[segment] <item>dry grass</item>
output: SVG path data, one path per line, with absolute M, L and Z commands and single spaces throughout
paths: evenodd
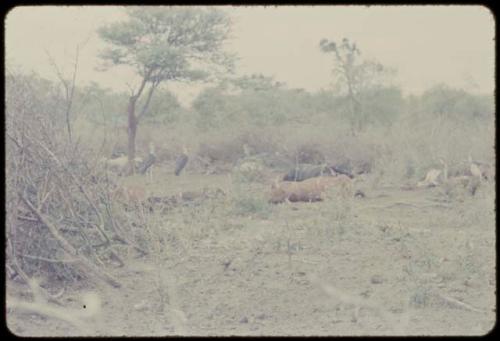
M 451 325 L 469 328 L 474 318 L 487 327 L 494 290 L 495 242 L 494 230 L 496 193 L 494 180 L 481 181 L 473 197 L 468 187 L 450 182 L 436 188 L 407 191 L 398 190 L 401 183 L 421 181 L 430 168 L 440 167 L 439 159 L 446 160 L 451 172 L 462 173 L 467 156 L 494 165 L 494 132 L 491 124 L 435 120 L 421 123 L 409 117 L 394 123 L 392 127 L 372 127 L 353 138 L 342 123 L 333 122 L 308 124 L 287 123 L 279 127 L 267 127 L 261 130 L 244 125 L 230 129 L 201 132 L 188 123 L 171 126 L 140 126 L 137 140 L 138 154 L 146 153 L 149 142 L 155 142 L 159 162 L 152 185 L 139 175 L 121 178 L 124 188 L 140 188 L 128 192 L 110 204 L 120 230 L 134 242 L 135 248 L 115 247 L 125 266 L 114 273 L 126 284 L 140 286 L 122 289 L 132 299 L 146 300 L 146 305 L 135 303 L 129 325 L 140 328 L 136 334 L 150 334 L 149 324 L 156 326 L 158 334 L 207 335 L 213 333 L 241 335 L 315 333 L 314 326 L 323 326 L 322 332 L 346 334 L 417 334 L 443 322 L 431 331 L 438 334 Z M 297 162 L 338 162 L 369 170 L 368 174 L 356 177 L 354 184 L 331 189 L 321 203 L 268 204 L 272 179 L 282 175 L 282 169 Z M 127 144 L 125 132 L 109 127 L 96 127 L 82 121 L 75 127 L 81 142 L 94 151 L 109 155 L 114 146 Z M 64 320 L 64 310 L 14 299 L 9 300 L 10 309 L 34 311 L 46 316 Z M 191 160 L 184 174 L 175 178 L 171 164 L 183 145 L 189 146 Z M 125 309 L 116 293 L 109 298 L 113 303 L 107 322 L 122 319 Z M 153 271 L 133 276 L 125 272 L 133 261 L 151 265 Z M 209 163 L 219 165 L 222 173 L 209 175 L 195 156 L 207 159 Z M 151 208 L 144 199 L 148 196 L 177 199 Z M 358 185 L 365 190 L 368 198 L 353 198 Z M 187 200 L 187 192 L 202 193 L 198 198 Z M 66 322 L 79 326 L 80 321 L 70 315 Z M 225 195 L 210 197 L 219 188 Z M 410 319 L 421 314 L 430 318 Z M 245 155 L 244 144 L 248 146 L 250 155 Z M 261 328 L 250 331 L 250 325 Z

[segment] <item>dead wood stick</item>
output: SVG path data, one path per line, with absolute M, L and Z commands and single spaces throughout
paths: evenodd
M 454 306 L 460 307 L 470 311 L 481 313 L 486 313 L 487 311 L 480 309 L 474 307 L 468 304 L 451 297 L 443 295 L 444 294 L 438 294 L 441 299 Z
M 57 157 L 51 150 L 41 143 L 38 143 L 54 160 L 60 167 L 64 168 L 66 172 L 76 184 L 81 192 L 82 192 L 87 201 L 92 208 L 94 212 L 98 217 L 101 225 L 96 225 L 98 230 L 105 239 L 109 242 L 109 238 L 105 232 L 103 228 L 104 224 L 104 220 L 102 216 L 87 192 L 82 184 L 76 177 Z
M 149 253 L 144 250 L 138 246 L 127 237 L 126 234 L 120 226 L 116 223 L 111 211 L 108 203 L 105 204 L 106 210 L 111 222 L 111 225 L 116 235 L 111 238 L 124 244 L 132 246 L 134 248 L 143 255 L 147 255 Z M 109 199 L 109 194 L 108 197 Z
M 66 309 L 57 307 L 47 303 L 28 302 L 22 301 L 12 298 L 8 298 L 7 303 L 8 308 L 31 312 L 43 316 L 52 317 L 69 323 L 76 327 L 81 331 L 85 330 L 84 324 L 76 317 L 69 313 Z
M 26 258 L 41 261 L 52 263 L 72 263 L 77 261 L 79 260 L 73 259 L 51 259 L 43 257 L 34 256 L 23 254 L 19 255 L 24 258 Z
M 61 235 L 55 226 L 51 224 L 45 216 L 40 212 L 21 194 L 21 199 L 26 205 L 37 217 L 41 223 L 45 225 L 60 244 L 63 248 L 64 251 L 74 257 L 87 270 L 93 273 L 99 278 L 116 288 L 122 287 L 120 283 L 110 275 L 106 273 L 93 264 L 87 259 L 78 253 L 76 249 Z

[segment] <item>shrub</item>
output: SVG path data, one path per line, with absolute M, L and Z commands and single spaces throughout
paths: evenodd
M 250 215 L 255 215 L 261 218 L 266 218 L 270 215 L 271 211 L 271 207 L 266 199 L 263 195 L 258 196 L 254 195 L 246 194 L 240 191 L 234 199 L 233 206 L 233 210 L 234 214 L 243 216 Z
M 244 182 L 258 182 L 263 181 L 264 177 L 264 169 L 262 161 L 254 158 L 245 159 L 236 166 L 233 171 L 233 176 L 237 181 Z

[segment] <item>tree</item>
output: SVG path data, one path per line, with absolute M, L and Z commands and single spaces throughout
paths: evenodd
M 283 112 L 280 99 L 280 91 L 285 87 L 283 82 L 275 81 L 273 77 L 265 76 L 261 74 L 253 74 L 249 76 L 244 76 L 233 80 L 233 84 L 240 90 L 238 101 L 241 112 L 251 123 L 261 127 L 270 124 L 278 124 L 282 123 L 286 120 L 286 116 Z
M 273 79 L 275 78 L 271 77 L 265 76 L 261 74 L 253 74 L 249 76 L 243 76 L 235 79 L 231 81 L 236 87 L 242 90 L 265 91 L 281 88 L 284 84 Z
M 492 117 L 494 110 L 493 100 L 487 96 L 474 95 L 462 89 L 451 87 L 442 83 L 434 86 L 424 92 L 421 96 L 420 100 L 422 108 L 425 114 L 431 115 L 440 119 L 464 119 L 469 120 L 477 118 L 483 119 Z
M 183 113 L 184 109 L 181 105 L 176 95 L 172 92 L 166 89 L 160 89 L 156 92 L 156 96 L 151 100 L 149 107 L 149 112 L 146 118 L 148 123 L 175 123 Z
M 368 118 L 368 113 L 364 108 L 362 97 L 364 92 L 371 91 L 375 88 L 380 87 L 384 81 L 384 77 L 392 75 L 394 71 L 385 67 L 381 63 L 374 61 L 360 61 L 361 52 L 355 43 L 344 38 L 341 44 L 325 39 L 320 40 L 320 48 L 323 53 L 333 53 L 335 66 L 334 64 L 333 72 L 338 88 L 346 93 L 346 97 L 348 104 L 348 113 L 352 134 L 363 129 Z
M 128 127 L 128 153 L 130 172 L 134 169 L 132 161 L 135 157 L 135 141 L 138 125 L 142 117 L 146 114 L 153 95 L 160 84 L 167 81 L 187 81 L 206 80 L 211 75 L 216 75 L 221 72 L 232 71 L 233 57 L 222 51 L 222 45 L 228 37 L 231 23 L 229 17 L 221 10 L 214 8 L 188 7 L 127 7 L 128 20 L 111 24 L 100 28 L 98 32 L 101 38 L 112 46 L 104 50 L 100 56 L 106 63 L 105 68 L 117 65 L 125 65 L 134 69 L 141 79 L 139 84 L 135 89 L 131 89 L 127 107 Z M 140 99 L 142 95 L 146 95 L 141 103 L 140 110 L 136 110 Z
M 103 88 L 97 82 L 92 82 L 81 89 L 76 88 L 76 98 L 81 100 L 75 104 L 80 104 L 81 110 L 81 114 L 87 118 L 91 122 L 96 125 L 113 126 L 122 125 L 124 124 L 123 113 L 123 109 L 120 104 L 124 102 L 129 98 L 126 92 L 115 92 L 108 88 Z
M 219 128 L 225 120 L 226 116 L 230 111 L 228 107 L 230 103 L 229 98 L 221 87 L 209 87 L 200 92 L 193 102 L 192 107 L 197 115 L 197 127 L 203 130 L 215 128 Z

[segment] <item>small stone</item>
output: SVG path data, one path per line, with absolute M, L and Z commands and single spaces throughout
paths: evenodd
M 365 298 L 367 298 L 371 295 L 371 291 L 370 290 L 366 290 L 362 292 L 361 293 L 360 295 Z
M 372 275 L 371 282 L 373 284 L 381 284 L 383 282 L 383 278 L 379 275 L 374 275 L 373 277 Z
M 245 315 L 240 321 L 240 323 L 248 323 L 248 319 Z
M 138 311 L 143 311 L 147 310 L 148 306 L 148 305 L 147 301 L 144 300 L 134 305 L 134 309 Z

